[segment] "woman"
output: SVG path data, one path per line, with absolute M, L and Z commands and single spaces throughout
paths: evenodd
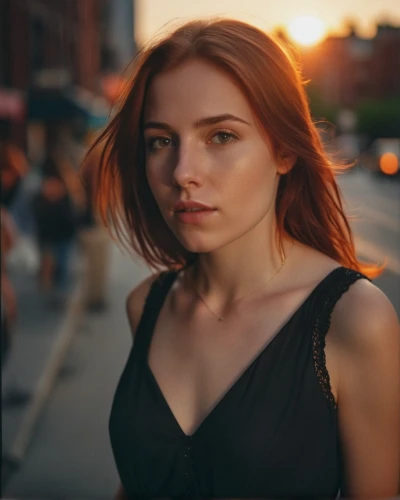
M 397 492 L 399 468 L 399 333 L 397 315 L 385 295 L 369 281 L 382 270 L 358 262 L 334 177 L 334 165 L 327 159 L 311 117 L 299 73 L 283 49 L 260 30 L 238 21 L 222 20 L 190 22 L 138 54 L 133 77 L 120 110 L 98 141 L 106 140 L 97 197 L 104 218 L 148 264 L 165 270 L 139 284 L 127 298 L 127 311 L 135 341 L 114 398 L 110 419 L 111 441 L 121 482 L 117 498 L 194 496 L 199 497 L 245 497 L 284 498 L 302 496 L 334 498 L 338 495 L 361 498 L 394 496 Z

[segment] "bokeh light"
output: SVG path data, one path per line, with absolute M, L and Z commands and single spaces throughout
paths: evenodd
M 297 42 L 301 44 L 306 46 L 313 45 L 321 41 L 324 36 L 326 32 L 326 28 L 323 22 L 319 19 L 315 17 L 309 16 L 301 16 L 296 18 L 290 23 L 288 27 L 290 36 Z
M 380 168 L 383 173 L 387 175 L 395 175 L 399 170 L 399 161 L 397 157 L 394 153 L 388 152 L 382 155 L 379 162 Z

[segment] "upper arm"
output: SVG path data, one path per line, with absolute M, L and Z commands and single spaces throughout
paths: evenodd
M 331 331 L 338 355 L 338 413 L 340 433 L 344 460 L 344 471 L 346 482 L 344 496 L 370 498 L 388 497 L 397 495 L 399 486 L 400 460 L 400 347 L 399 322 L 393 306 L 384 294 L 376 287 L 364 279 L 354 284 L 338 303 L 332 315 Z
M 142 315 L 145 302 L 148 294 L 153 283 L 158 277 L 160 273 L 156 273 L 158 274 L 152 275 L 144 280 L 136 287 L 130 292 L 127 298 L 126 303 L 126 310 L 131 331 L 133 337 L 134 337 Z

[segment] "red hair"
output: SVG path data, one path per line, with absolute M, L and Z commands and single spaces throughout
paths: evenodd
M 200 20 L 188 22 L 170 34 L 139 51 L 133 63 L 133 73 L 114 117 L 96 142 L 104 146 L 98 174 L 97 204 L 105 223 L 114 230 L 118 239 L 139 254 L 151 267 L 181 267 L 197 258 L 181 246 L 164 221 L 149 187 L 145 172 L 145 148 L 142 123 L 143 109 L 147 91 L 154 76 L 192 59 L 200 59 L 217 66 L 233 78 L 245 95 L 261 128 L 271 141 L 276 154 L 280 147 L 298 157 L 294 167 L 280 179 L 276 202 L 277 227 L 280 247 L 284 231 L 294 238 L 336 260 L 342 265 L 364 273 L 371 278 L 379 275 L 383 268 L 376 265 L 368 265 L 357 259 L 351 229 L 343 209 L 340 192 L 335 179 L 335 172 L 344 168 L 329 159 L 311 116 L 301 75 L 290 55 L 273 39 L 255 27 L 236 20 L 219 19 L 206 21 Z

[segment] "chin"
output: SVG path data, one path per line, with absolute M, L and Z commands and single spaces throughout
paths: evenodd
M 196 234 L 179 234 L 175 233 L 176 237 L 182 246 L 188 251 L 194 253 L 207 253 L 217 249 L 222 245 L 219 245 L 214 242 L 210 241 L 210 238 L 205 238 L 204 235 Z
M 210 252 L 215 249 L 215 247 L 211 245 L 204 242 L 199 242 L 194 241 L 189 238 L 185 239 L 179 239 L 180 242 L 184 248 L 188 251 L 192 253 L 206 253 Z

